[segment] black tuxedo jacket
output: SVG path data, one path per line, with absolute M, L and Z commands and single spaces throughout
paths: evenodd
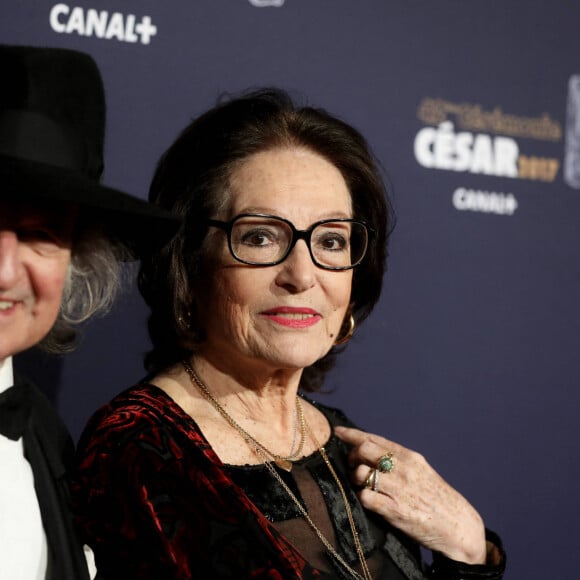
M 48 544 L 48 580 L 89 580 L 89 575 L 82 547 L 75 533 L 70 505 L 70 496 L 68 480 L 69 470 L 74 458 L 74 446 L 69 433 L 50 401 L 30 382 L 17 377 L 16 382 L 17 386 L 27 390 L 31 404 L 31 410 L 23 436 L 25 454 L 32 467 L 36 491 Z

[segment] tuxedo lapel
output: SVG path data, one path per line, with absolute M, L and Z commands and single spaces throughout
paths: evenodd
M 31 390 L 32 410 L 23 436 L 25 453 L 33 471 L 36 491 L 49 548 L 49 578 L 56 580 L 88 580 L 89 576 L 82 548 L 75 534 L 70 507 L 70 497 L 67 478 L 67 469 L 73 458 L 73 444 L 68 432 L 51 404 L 38 389 L 29 383 L 24 386 Z

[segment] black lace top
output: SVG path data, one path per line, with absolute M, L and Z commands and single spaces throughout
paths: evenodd
M 288 472 L 276 466 L 278 474 L 305 508 L 316 526 L 344 559 L 361 574 L 361 569 L 342 496 L 334 479 L 320 453 L 317 452 L 294 463 L 292 471 Z M 323 572 L 341 577 L 342 573 L 341 567 L 329 554 L 287 492 L 264 465 L 233 466 L 228 464 L 225 469 L 228 474 L 247 494 L 269 521 L 297 547 L 307 561 Z M 347 495 L 363 549 L 373 578 L 388 580 L 402 580 L 406 579 L 386 551 L 381 549 L 385 544 L 387 531 L 391 531 L 382 519 L 376 522 L 373 516 L 362 508 L 348 480 L 346 461 L 347 448 L 338 438 L 333 435 L 324 447 Z M 317 405 L 333 426 L 339 424 L 350 425 L 349 421 L 338 411 Z M 413 557 L 413 567 L 418 568 L 419 562 Z

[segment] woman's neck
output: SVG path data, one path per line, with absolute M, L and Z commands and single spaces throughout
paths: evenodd
M 233 372 L 222 364 L 216 364 L 206 357 L 197 355 L 190 360 L 180 363 L 153 378 L 152 382 L 163 390 L 188 414 L 193 418 L 216 453 L 224 463 L 240 465 L 262 463 L 265 458 L 255 451 L 255 446 L 249 445 L 245 432 L 269 450 L 281 456 L 290 456 L 296 449 L 300 456 L 312 453 L 315 449 L 312 442 L 304 437 L 305 427 L 304 416 L 308 417 L 311 424 L 316 424 L 315 409 L 307 404 L 297 404 L 297 393 L 301 372 L 293 371 L 268 372 L 245 368 L 242 373 L 238 368 Z M 304 438 L 304 445 L 299 444 Z
M 296 400 L 302 369 L 273 369 L 265 366 L 249 365 L 243 368 L 230 368 L 224 360 L 216 361 L 208 357 L 197 355 L 191 359 L 190 364 L 206 387 L 216 400 L 227 407 L 233 413 L 239 413 L 248 419 L 256 421 L 280 421 L 283 425 L 294 420 Z

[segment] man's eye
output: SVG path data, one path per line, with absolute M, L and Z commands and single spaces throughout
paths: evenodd
M 30 241 L 57 242 L 57 235 L 53 231 L 49 229 L 35 228 L 24 228 L 18 231 L 18 237 L 23 241 Z

